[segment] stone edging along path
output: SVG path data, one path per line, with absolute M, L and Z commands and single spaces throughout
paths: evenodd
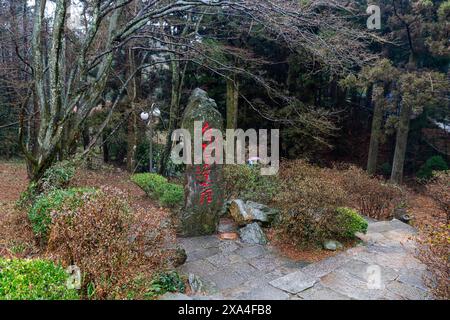
M 187 262 L 178 270 L 194 279 L 200 289 L 191 296 L 176 294 L 168 294 L 161 299 L 218 299 L 283 300 L 303 299 L 314 300 L 359 299 L 363 300 L 382 299 L 396 300 L 405 299 L 431 299 L 422 279 L 426 269 L 413 255 L 415 244 L 411 237 L 416 232 L 412 227 L 394 219 L 393 221 L 370 222 L 367 234 L 363 238 L 365 244 L 355 247 L 319 262 L 311 264 L 293 261 L 281 256 L 270 247 L 246 244 L 239 241 L 221 241 L 215 236 L 178 239 L 187 252 Z

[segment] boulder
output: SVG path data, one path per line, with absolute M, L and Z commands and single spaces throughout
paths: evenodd
M 325 242 L 324 240 L 323 247 L 326 249 L 331 251 L 335 251 L 343 248 L 343 245 L 339 242 L 335 240 L 326 240 Z
M 272 223 L 275 219 L 279 213 L 278 210 L 274 209 L 262 204 L 251 201 L 247 201 L 245 205 L 248 213 L 249 213 L 249 215 L 253 216 L 253 221 L 257 221 L 262 223 L 264 225 L 268 225 Z
M 253 222 L 257 222 L 265 226 L 270 225 L 274 220 L 278 213 L 278 211 L 269 207 L 265 205 L 250 201 L 245 202 L 242 200 L 237 199 L 232 201 L 229 208 L 229 212 L 238 225 L 243 226 Z
M 249 223 L 253 222 L 253 216 L 248 213 L 244 201 L 238 199 L 232 201 L 229 208 L 230 213 L 235 222 L 240 226 L 244 226 Z
M 239 234 L 240 232 L 240 237 L 243 242 L 251 244 L 258 244 L 263 245 L 267 244 L 268 241 L 266 236 L 264 232 L 258 223 L 254 222 L 240 229 Z

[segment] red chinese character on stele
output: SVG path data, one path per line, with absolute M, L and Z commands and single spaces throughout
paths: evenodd
M 201 171 L 197 169 L 197 177 L 202 176 L 203 178 L 201 182 L 197 180 L 197 181 L 200 185 L 202 190 L 200 196 L 200 204 L 204 205 L 205 199 L 208 204 L 212 203 L 213 199 L 213 190 L 211 189 L 210 170 L 210 165 L 208 164 L 203 164 Z M 206 131 L 210 129 L 208 122 L 205 122 L 202 128 L 202 135 L 204 135 Z M 202 152 L 205 152 L 204 151 L 208 145 L 208 142 L 211 142 L 211 140 L 202 143 Z

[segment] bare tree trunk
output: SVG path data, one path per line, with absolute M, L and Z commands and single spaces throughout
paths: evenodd
M 227 79 L 227 88 L 226 99 L 227 121 L 227 129 L 236 129 L 237 127 L 238 108 L 239 90 L 238 84 L 236 80 Z
M 185 72 L 186 72 L 187 64 L 185 64 L 183 69 L 181 70 L 179 61 L 171 61 L 172 81 L 172 86 L 171 101 L 169 115 L 169 122 L 167 135 L 167 139 L 163 154 L 162 154 L 159 165 L 158 173 L 162 175 L 166 175 L 167 162 L 169 160 L 172 143 L 171 138 L 172 133 L 175 129 L 178 122 L 178 116 L 180 112 L 180 103 Z M 176 59 L 174 55 L 172 55 L 172 59 Z
M 136 75 L 130 83 L 128 90 L 128 96 L 129 110 L 130 114 L 128 118 L 127 150 L 127 171 L 132 172 L 134 171 L 135 163 L 135 156 L 137 145 L 137 126 L 136 103 L 139 97 L 139 93 L 140 76 Z M 135 74 L 137 61 L 136 51 L 129 48 L 127 57 L 128 55 L 129 66 L 128 68 L 129 72 L 129 76 Z
M 397 184 L 402 184 L 405 157 L 407 146 L 408 136 L 410 123 L 410 119 L 412 111 L 410 106 L 403 104 L 401 108 L 400 116 L 398 126 L 396 140 L 396 144 L 394 157 L 391 175 L 391 182 Z

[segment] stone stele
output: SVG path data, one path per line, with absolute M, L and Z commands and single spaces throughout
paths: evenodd
M 209 165 L 204 163 L 202 164 L 194 164 L 186 166 L 185 180 L 185 204 L 180 214 L 180 232 L 182 236 L 196 236 L 207 235 L 215 233 L 218 226 L 220 213 L 222 209 L 224 200 L 223 191 L 223 182 L 222 165 L 214 164 Z M 223 126 L 223 119 L 217 108 L 215 101 L 209 97 L 204 90 L 197 88 L 193 92 L 189 100 L 182 122 L 182 128 L 187 130 L 191 133 L 192 153 L 192 158 L 194 151 L 194 121 L 202 121 L 202 132 L 212 129 L 222 130 Z M 203 141 L 202 150 L 208 145 L 214 141 Z

